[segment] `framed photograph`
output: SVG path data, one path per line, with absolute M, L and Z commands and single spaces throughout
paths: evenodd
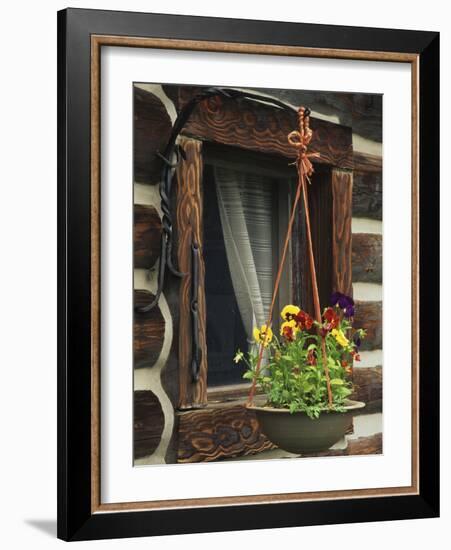
M 58 13 L 59 225 L 58 537 L 75 540 L 433 517 L 439 515 L 439 455 L 438 248 L 439 34 L 431 32 L 70 9 Z

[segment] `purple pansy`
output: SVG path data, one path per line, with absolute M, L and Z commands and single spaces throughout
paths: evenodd
M 361 339 L 358 333 L 355 333 L 353 339 L 354 343 L 358 350 L 359 346 L 360 348 L 361 343 Z
M 354 305 L 354 301 L 351 297 L 339 292 L 334 292 L 331 297 L 331 305 L 333 306 L 338 305 L 344 312 L 344 316 L 348 318 L 354 316 L 355 310 Z

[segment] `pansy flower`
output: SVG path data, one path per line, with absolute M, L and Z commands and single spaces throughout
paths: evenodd
M 355 307 L 354 301 L 351 297 L 339 292 L 334 292 L 332 295 L 330 301 L 332 307 L 337 305 L 344 311 L 344 316 L 348 318 L 354 316 L 355 311 Z
M 313 320 L 311 316 L 307 313 L 304 311 L 300 310 L 295 316 L 295 320 L 298 326 L 301 330 L 310 330 L 313 324 Z
M 289 320 L 291 321 L 285 321 L 281 326 L 280 333 L 286 340 L 290 342 L 294 341 L 296 334 L 296 333 L 298 329 L 295 321 L 293 320 Z
M 312 349 L 310 349 L 307 354 L 307 359 L 306 357 L 307 364 L 312 365 L 316 365 L 317 361 L 316 358 L 316 354 L 314 350 Z
M 253 333 L 254 338 L 257 343 L 261 343 L 265 347 L 267 347 L 270 342 L 272 341 L 273 335 L 272 329 L 265 324 L 264 325 L 263 324 L 259 330 L 257 327 L 254 328 Z
M 332 307 L 330 307 L 325 310 L 323 314 L 323 318 L 327 321 L 327 325 L 330 325 L 330 330 L 337 327 L 339 324 L 339 317 Z
M 353 341 L 357 349 L 361 346 L 361 338 L 359 333 L 357 332 L 356 332 L 353 337 Z
M 331 333 L 335 338 L 338 343 L 343 347 L 345 348 L 349 345 L 349 341 L 344 334 L 342 330 L 333 329 Z
M 284 321 L 289 321 L 295 318 L 297 314 L 301 311 L 299 307 L 294 305 L 289 304 L 291 305 L 287 305 L 282 309 L 281 314 L 281 316 Z

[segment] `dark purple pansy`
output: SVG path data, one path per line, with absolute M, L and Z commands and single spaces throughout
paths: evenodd
M 343 295 L 342 294 L 338 292 L 334 292 L 331 296 L 330 300 L 330 304 L 331 306 L 335 306 Z
M 341 309 L 345 310 L 349 309 L 351 311 L 352 309 L 352 314 L 346 316 L 352 316 L 354 313 L 354 301 L 351 297 L 339 292 L 334 292 L 331 296 L 331 305 L 333 306 L 338 305 Z
M 359 348 L 361 344 L 361 339 L 358 333 L 355 333 L 353 339 L 354 343 L 357 348 Z

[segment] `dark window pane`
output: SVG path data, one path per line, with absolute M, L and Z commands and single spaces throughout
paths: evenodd
M 208 380 L 208 385 L 213 386 L 243 382 L 242 375 L 244 371 L 242 364 L 234 364 L 233 358 L 238 348 L 246 352 L 248 344 L 244 327 L 241 318 L 233 287 L 228 264 L 220 219 L 216 190 L 212 169 L 206 165 L 204 176 L 204 247 L 207 326 Z

